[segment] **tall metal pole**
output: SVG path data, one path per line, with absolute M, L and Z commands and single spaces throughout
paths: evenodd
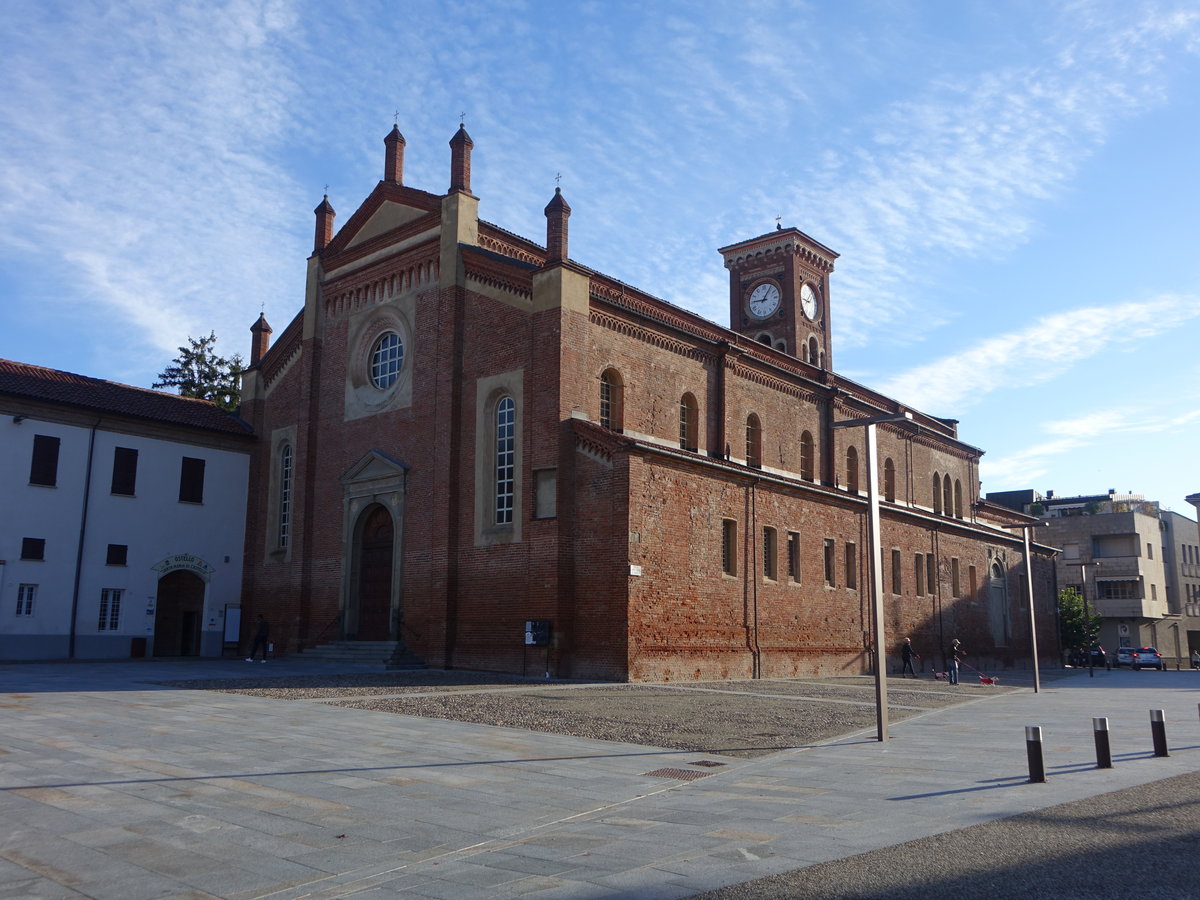
M 876 423 L 872 422 L 866 425 L 868 502 L 870 546 L 869 551 L 870 571 L 869 575 L 874 626 L 875 664 L 875 684 L 877 715 L 877 738 L 880 742 L 888 741 L 888 699 L 886 675 L 886 651 L 883 600 L 880 524 L 878 490 L 878 476 Z
M 1090 614 L 1087 597 L 1087 586 L 1086 581 L 1087 563 L 1081 563 L 1081 586 L 1084 614 L 1084 623 L 1090 634 Z M 1088 658 L 1089 676 L 1094 678 L 1094 660 L 1091 646 L 1087 646 L 1086 650 Z
M 876 425 L 880 423 L 907 423 L 914 427 L 912 412 L 898 412 L 832 422 L 833 429 L 862 426 L 866 429 L 869 537 L 870 546 L 868 551 L 870 596 L 873 619 L 874 669 L 878 741 L 888 741 L 888 699 L 886 677 L 886 642 L 883 603 L 882 571 L 878 485 L 878 462 Z
M 1031 638 L 1034 687 L 1035 693 L 1040 692 L 1040 675 L 1036 631 L 1036 624 L 1030 541 L 1030 530 L 1034 525 L 1025 525 L 1022 527 L 1030 623 L 1030 634 Z

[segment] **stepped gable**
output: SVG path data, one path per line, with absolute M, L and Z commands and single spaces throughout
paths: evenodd
M 53 403 L 100 412 L 247 437 L 252 437 L 250 426 L 237 417 L 225 412 L 211 402 L 123 384 L 0 358 L 0 394 Z

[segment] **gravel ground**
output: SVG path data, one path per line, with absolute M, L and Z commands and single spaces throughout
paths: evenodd
M 983 898 L 990 900 L 1027 900 L 1038 897 L 1060 900 L 1107 900 L 1145 893 L 1157 900 L 1177 900 L 1200 897 L 1200 856 L 1196 851 L 1197 829 L 1200 824 L 1200 774 L 1187 774 L 1124 790 L 934 836 L 701 894 L 692 900 L 802 900 L 806 898 L 844 898 L 848 900 L 932 900 L 942 897 Z
M 675 749 L 750 758 L 792 747 L 816 744 L 845 734 L 875 727 L 874 686 L 872 678 L 785 679 L 677 684 L 635 684 L 542 682 L 503 675 L 422 670 L 413 672 L 367 673 L 352 675 L 248 678 L 167 683 L 171 687 L 225 691 L 286 700 L 319 700 L 349 707 Z M 957 688 L 932 680 L 889 680 L 890 721 L 897 721 L 920 712 L 971 699 L 1008 688 L 964 683 Z

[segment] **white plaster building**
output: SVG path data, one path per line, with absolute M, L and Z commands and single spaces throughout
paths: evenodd
M 252 436 L 247 425 L 210 403 L 0 359 L 0 659 L 123 658 L 146 656 L 218 656 L 222 652 L 226 607 L 240 607 L 246 491 Z

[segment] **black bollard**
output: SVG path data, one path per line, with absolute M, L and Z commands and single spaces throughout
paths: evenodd
M 1113 768 L 1109 734 L 1109 722 L 1107 717 L 1092 717 L 1098 768 Z
M 1165 728 L 1164 711 L 1160 709 L 1150 711 L 1151 728 L 1154 747 L 1154 755 L 1157 757 L 1169 757 Z
M 1041 726 L 1025 726 L 1029 770 L 1030 776 L 1028 780 L 1032 783 L 1046 783 L 1046 777 L 1043 756 L 1042 731 Z

